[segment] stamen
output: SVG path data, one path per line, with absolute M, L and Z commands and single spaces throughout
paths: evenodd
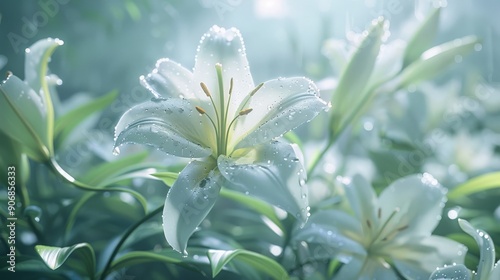
M 393 234 L 393 231 L 389 232 L 389 234 L 385 234 L 383 235 L 383 233 L 389 223 L 392 219 L 400 210 L 399 208 L 395 208 L 394 210 L 384 223 L 378 232 L 378 234 L 372 239 L 371 244 L 372 244 L 378 240 L 382 236 L 384 237 L 382 237 L 381 241 L 386 241 L 391 235 L 392 232 Z M 381 210 L 380 211 L 381 213 Z
M 378 217 L 380 220 L 382 212 L 382 211 L 380 207 L 378 209 Z
M 232 93 L 233 87 L 233 78 L 231 78 L 230 81 L 229 95 L 233 94 Z
M 264 84 L 265 83 L 262 83 L 260 84 L 250 92 L 250 96 L 253 96 L 256 92 L 260 90 Z
M 248 114 L 252 111 L 254 110 L 250 108 L 246 108 L 248 109 L 245 109 L 239 112 L 239 116 L 247 115 Z
M 405 226 L 398 228 L 397 231 L 400 232 L 410 227 L 408 226 L 410 225 L 405 225 Z
M 371 222 L 368 220 L 366 220 L 366 223 L 369 229 L 370 228 L 371 230 Z
M 201 82 L 200 81 L 200 85 L 202 89 L 206 95 L 207 97 L 211 97 L 211 95 L 208 89 L 208 88 L 205 83 Z
M 198 112 L 203 115 L 204 114 L 207 112 L 205 110 L 198 106 L 197 106 L 195 107 Z

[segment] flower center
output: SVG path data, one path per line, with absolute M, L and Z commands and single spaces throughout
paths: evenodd
M 370 232 L 372 237 L 369 244 L 368 243 L 368 248 L 372 249 L 372 247 L 378 247 L 375 245 L 384 242 L 389 241 L 396 237 L 399 233 L 407 229 L 410 225 L 396 226 L 388 226 L 391 221 L 394 217 L 400 210 L 399 208 L 395 208 L 388 218 L 384 221 L 382 225 L 378 230 L 374 228 L 370 220 L 366 220 L 366 224 Z M 382 209 L 379 207 L 377 215 L 378 219 L 381 220 L 382 214 Z
M 215 154 L 217 158 L 220 155 L 226 155 L 228 151 L 227 150 L 229 135 L 231 129 L 238 119 L 242 116 L 248 115 L 253 109 L 249 108 L 245 108 L 253 95 L 263 86 L 262 82 L 249 93 L 240 105 L 238 109 L 238 113 L 232 120 L 228 121 L 228 117 L 233 89 L 233 78 L 230 79 L 230 84 L 228 94 L 227 103 L 225 96 L 222 69 L 222 65 L 218 63 L 215 66 L 217 76 L 219 92 L 219 106 L 217 106 L 208 88 L 205 83 L 201 82 L 200 85 L 204 93 L 209 97 L 215 113 L 215 119 L 206 112 L 206 110 L 199 106 L 194 107 L 201 115 L 205 115 L 210 121 L 214 130 L 217 144 Z

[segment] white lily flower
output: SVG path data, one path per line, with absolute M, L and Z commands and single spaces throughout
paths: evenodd
M 117 124 L 115 134 L 115 151 L 119 153 L 118 146 L 127 143 L 147 144 L 172 155 L 191 158 L 203 158 L 191 162 L 181 173 L 167 195 L 163 215 L 164 231 L 167 241 L 174 249 L 184 253 L 188 239 L 214 205 L 221 187 L 226 186 L 260 198 L 291 213 L 304 222 L 308 216 L 307 189 L 305 185 L 305 174 L 297 152 L 291 145 L 273 140 L 303 123 L 309 121 L 328 106 L 318 96 L 318 91 L 313 82 L 303 77 L 289 78 L 280 78 L 255 85 L 251 75 L 242 38 L 236 28 L 226 29 L 214 26 L 201 38 L 193 72 L 168 59 L 160 59 L 151 73 L 141 77 L 141 83 L 155 96 L 151 101 L 135 106 L 124 114 Z
M 430 280 L 496 280 L 500 279 L 500 260 L 495 265 L 495 247 L 491 238 L 488 233 L 478 229 L 475 229 L 470 223 L 465 220 L 459 219 L 458 221 L 461 229 L 474 238 L 480 249 L 480 261 L 477 269 L 477 273 L 469 271 L 463 264 L 455 264 L 439 268 L 433 272 L 429 279 Z
M 436 267 L 448 263 L 462 263 L 466 252 L 466 247 L 459 243 L 444 237 L 431 235 L 439 220 L 446 200 L 444 188 L 429 174 L 409 176 L 395 181 L 382 192 L 378 198 L 369 183 L 362 176 L 355 176 L 351 179 L 341 178 L 353 215 L 337 210 L 327 210 L 318 212 L 311 216 L 307 225 L 298 231 L 294 239 L 298 241 L 307 241 L 312 251 L 312 257 L 316 259 L 338 257 L 345 263 L 336 274 L 335 279 L 399 279 L 396 270 L 407 279 L 427 279 Z

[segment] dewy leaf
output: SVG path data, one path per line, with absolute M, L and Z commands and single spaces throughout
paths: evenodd
M 407 66 L 416 60 L 420 57 L 422 53 L 430 47 L 438 29 L 439 24 L 439 20 L 441 8 L 435 8 L 424 21 L 413 35 L 408 43 L 405 51 L 403 63 L 403 67 Z
M 474 238 L 480 249 L 480 259 L 477 270 L 478 277 L 477 280 L 489 280 L 488 274 L 489 275 L 494 266 L 495 256 L 495 247 L 491 238 L 487 233 L 481 230 L 475 229 L 470 223 L 462 219 L 458 220 L 460 226 L 462 230 Z
M 170 245 L 177 251 L 187 254 L 186 249 L 188 239 L 207 215 L 214 205 L 221 189 L 223 178 L 219 172 L 215 170 L 216 164 L 212 157 L 202 161 L 193 161 L 187 165 L 185 169 L 180 173 L 178 178 L 169 191 L 167 195 L 163 212 L 163 224 L 165 237 Z
M 474 46 L 480 41 L 474 36 L 469 36 L 451 41 L 434 47 L 422 53 L 419 59 L 414 62 L 404 69 L 398 77 L 399 81 L 399 87 L 404 87 L 414 83 L 434 77 L 446 67 L 454 62 L 457 57 L 465 55 L 474 49 Z
M 349 62 L 342 72 L 338 85 L 332 96 L 332 106 L 336 109 L 332 111 L 332 119 L 339 118 L 349 114 L 349 112 L 353 107 L 360 102 L 359 98 L 363 93 L 370 79 L 376 60 L 378 54 L 380 50 L 381 40 L 384 30 L 384 20 L 378 20 L 374 26 L 369 31 L 367 36 L 366 36 L 352 56 Z M 339 122 L 339 119 L 334 122 Z
M 0 130 L 10 137 L 22 144 L 25 152 L 33 159 L 41 161 L 45 160 L 50 156 L 48 139 L 47 134 L 47 112 L 43 106 L 40 96 L 34 91 L 24 82 L 14 75 L 10 75 L 0 86 L 0 110 L 3 114 L 4 120 L 0 122 Z
M 272 259 L 266 256 L 253 252 L 241 249 L 240 249 L 226 251 L 224 250 L 209 250 L 208 255 L 212 269 L 212 277 L 215 277 L 222 269 L 226 265 L 234 259 L 244 262 L 258 270 L 265 273 L 270 276 L 274 279 L 288 279 L 288 274 L 284 268 L 278 263 Z
M 80 243 L 69 247 L 56 247 L 40 245 L 36 245 L 35 249 L 47 266 L 53 270 L 56 270 L 64 264 L 66 264 L 75 270 L 92 279 L 94 279 L 95 269 L 96 263 L 93 248 L 87 243 Z
M 51 154 L 53 153 L 54 118 L 54 110 L 49 89 L 47 82 L 48 68 L 48 63 L 52 54 L 57 46 L 63 45 L 64 42 L 58 39 L 47 38 L 38 41 L 29 48 L 26 49 L 25 72 L 25 81 L 35 92 L 41 98 L 46 114 L 46 133 L 48 148 Z
M 309 214 L 308 210 L 307 187 L 305 183 L 306 177 L 303 167 L 299 159 L 291 145 L 276 141 L 271 143 L 259 145 L 252 149 L 242 149 L 241 153 L 248 153 L 245 155 L 239 155 L 233 158 L 221 155 L 218 160 L 218 166 L 221 173 L 227 180 L 227 187 L 261 199 L 290 213 L 303 222 L 307 220 Z
M 121 158 L 111 162 L 106 162 L 94 167 L 87 172 L 80 180 L 90 185 L 100 185 L 100 183 L 114 175 L 121 174 L 122 170 L 126 169 L 134 164 L 141 162 L 148 156 L 148 152 L 142 152 Z
M 222 189 L 220 194 L 221 196 L 232 200 L 248 207 L 252 209 L 266 217 L 279 227 L 282 231 L 286 230 L 277 216 L 272 206 L 265 202 L 256 198 L 246 195 L 240 192 L 230 190 L 226 188 Z
M 479 192 L 484 191 L 495 188 L 500 188 L 500 172 L 494 172 L 482 175 L 481 175 L 471 179 L 460 185 L 452 189 L 448 194 L 448 199 L 456 199 L 468 195 Z
M 99 98 L 93 100 L 74 109 L 63 116 L 59 117 L 56 121 L 55 125 L 54 136 L 58 138 L 58 141 L 63 142 L 64 140 L 75 128 L 79 124 L 88 117 L 94 113 L 98 112 L 106 107 L 112 103 L 118 95 L 118 91 L 114 90 L 103 96 Z

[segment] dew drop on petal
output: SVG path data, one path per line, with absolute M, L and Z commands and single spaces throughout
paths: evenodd
M 115 147 L 113 150 L 113 152 L 112 152 L 114 156 L 118 156 L 120 154 L 120 150 L 119 147 Z

